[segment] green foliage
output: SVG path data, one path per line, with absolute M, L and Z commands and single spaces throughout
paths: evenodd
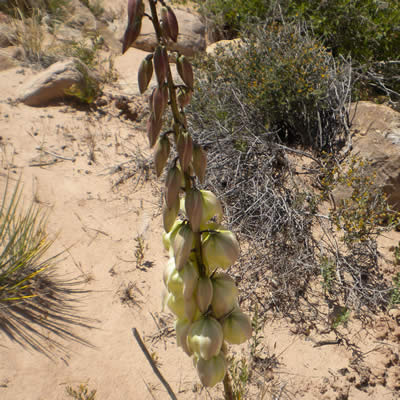
M 13 15 L 21 14 L 25 17 L 29 17 L 35 14 L 39 10 L 41 14 L 49 14 L 53 20 L 60 20 L 66 16 L 66 10 L 67 0 L 7 0 L 0 2 L 0 11 Z
M 66 48 L 65 51 L 68 56 L 74 57 L 83 64 L 76 62 L 76 67 L 81 73 L 83 77 L 82 83 L 78 85 L 74 85 L 66 91 L 66 94 L 77 98 L 81 103 L 88 104 L 92 104 L 95 100 L 102 92 L 101 83 L 108 83 L 114 81 L 116 76 L 114 71 L 113 62 L 111 58 L 108 59 L 108 68 L 102 68 L 105 61 L 101 61 L 99 58 L 98 52 L 102 47 L 104 39 L 99 35 L 89 36 L 90 41 L 86 40 L 73 43 Z M 94 78 L 88 71 L 98 70 L 102 69 L 99 74 L 98 78 Z
M 346 56 L 350 54 L 357 61 L 363 63 L 373 60 L 381 61 L 391 59 L 399 59 L 400 37 L 400 8 L 397 0 L 332 0 L 326 1 L 310 0 L 198 0 L 199 9 L 203 16 L 209 20 L 209 24 L 226 38 L 236 37 L 250 19 L 259 19 L 263 20 L 274 15 L 277 18 L 285 20 L 291 18 L 297 21 L 304 20 L 310 27 L 317 37 L 321 38 L 326 46 L 333 51 L 334 55 L 342 54 Z M 275 12 L 279 8 L 280 15 Z
M 76 400 L 95 400 L 96 395 L 97 391 L 92 389 L 89 393 L 89 390 L 87 386 L 87 384 L 80 384 L 78 388 L 76 389 L 71 388 L 73 387 L 67 386 L 66 388 L 66 392 L 69 396 L 70 397 Z
M 330 217 L 334 224 L 343 234 L 343 241 L 350 243 L 361 242 L 377 236 L 382 232 L 392 228 L 399 223 L 400 214 L 392 211 L 387 201 L 387 196 L 376 184 L 376 173 L 370 171 L 370 163 L 357 156 L 353 156 L 347 160 L 340 166 L 336 163 L 332 163 L 329 155 L 325 160 L 325 165 L 322 179 L 320 181 L 323 189 L 322 196 L 323 198 L 337 186 L 349 191 L 349 196 L 341 201 L 330 211 Z
M 219 38 L 230 38 L 237 37 L 241 29 L 250 18 L 255 18 L 263 20 L 270 15 L 275 1 L 267 0 L 210 0 L 200 1 L 202 0 L 197 0 L 196 2 L 199 6 L 199 11 L 208 21 L 211 28 Z
M 84 104 L 92 104 L 95 100 L 101 93 L 101 88 L 97 80 L 90 76 L 86 68 L 83 68 L 82 65 L 77 63 L 76 65 L 77 69 L 81 72 L 83 78 L 81 84 L 73 84 L 70 88 L 65 90 L 65 94 L 69 96 L 75 97 L 78 101 Z
M 302 18 L 309 23 L 316 35 L 322 38 L 326 46 L 333 50 L 335 55 L 340 54 L 346 55 L 351 54 L 352 58 L 362 63 L 373 60 L 399 59 L 400 55 L 400 8 L 397 0 L 332 0 L 328 1 L 312 0 L 291 0 L 288 9 L 288 14 L 296 18 Z
M 322 281 L 321 283 L 323 288 L 325 292 L 331 290 L 335 279 L 335 275 L 336 271 L 334 262 L 332 260 L 325 256 L 326 257 L 321 257 L 320 264 L 321 262 L 321 271 Z
M 51 244 L 45 232 L 45 219 L 41 214 L 37 206 L 33 204 L 24 212 L 20 210 L 21 194 L 18 185 L 11 195 L 8 194 L 8 182 L 3 195 L 0 211 L 0 302 L 4 304 L 8 304 L 15 301 L 36 297 L 33 283 L 36 277 L 46 270 L 50 264 L 51 259 L 41 260 L 43 256 L 47 251 Z
M 87 320 L 78 316 L 77 311 L 72 305 L 72 295 L 83 292 L 75 287 L 79 282 L 73 279 L 64 282 L 55 276 L 54 267 L 59 260 L 60 254 L 47 255 L 53 242 L 46 234 L 46 217 L 37 204 L 33 202 L 26 208 L 22 201 L 22 194 L 19 183 L 11 191 L 10 181 L 6 181 L 0 208 L 0 330 L 12 340 L 24 346 L 28 345 L 32 348 L 48 356 L 57 350 L 64 350 L 63 345 L 55 338 L 70 339 L 87 344 L 87 342 L 70 331 L 69 326 L 77 324 L 81 326 L 86 326 Z M 52 333 L 53 338 L 48 336 L 48 332 Z
M 235 50 L 217 53 L 216 57 L 210 57 L 200 66 L 201 70 L 193 100 L 193 113 L 200 113 L 204 115 L 201 125 L 205 123 L 210 127 L 217 122 L 224 134 L 236 131 L 245 117 L 254 136 L 268 136 L 269 140 L 290 143 L 298 143 L 318 149 L 329 147 L 342 135 L 346 132 L 345 122 L 348 91 L 350 85 L 349 64 L 336 62 L 330 53 L 299 25 L 260 25 L 246 32 L 244 42 Z M 247 151 L 242 137 L 237 136 L 237 147 Z
M 339 327 L 341 325 L 346 325 L 350 317 L 351 312 L 350 311 L 347 307 L 340 307 L 338 314 L 335 317 L 332 322 L 332 328 L 335 329 Z
M 400 272 L 398 272 L 393 279 L 393 287 L 391 291 L 390 305 L 389 309 L 390 308 L 396 305 L 400 304 Z
M 234 398 L 236 400 L 243 400 L 246 398 L 246 394 L 248 390 L 249 368 L 247 363 L 246 358 L 243 357 L 238 360 L 234 359 L 230 361 L 229 371 L 231 375 Z

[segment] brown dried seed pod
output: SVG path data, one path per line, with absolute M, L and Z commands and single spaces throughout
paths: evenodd
M 191 135 L 186 132 L 184 132 L 179 135 L 177 142 L 177 147 L 179 159 L 182 169 L 185 173 L 187 171 L 190 164 L 192 160 L 193 148 L 193 142 L 191 136 Z
M 154 52 L 154 68 L 159 86 L 162 86 L 164 83 L 167 75 L 168 63 L 169 65 L 168 55 L 166 50 L 164 46 L 157 46 L 157 47 Z
M 193 158 L 192 165 L 195 173 L 201 183 L 204 183 L 205 177 L 205 173 L 207 165 L 207 156 L 205 150 L 198 144 L 194 144 L 193 147 Z
M 163 6 L 161 9 L 160 14 L 161 12 L 161 23 L 163 31 L 163 33 L 165 33 L 167 37 L 167 38 L 171 38 L 171 34 L 170 29 L 168 18 L 168 11 L 167 7 Z
M 177 19 L 171 7 L 167 6 L 167 15 L 168 23 L 170 31 L 170 37 L 172 41 L 177 42 L 178 37 L 179 33 L 179 28 Z
M 174 12 L 173 11 L 169 6 L 166 6 L 161 8 L 161 20 L 163 27 L 164 31 L 167 35 L 173 42 L 177 42 L 177 40 L 179 32 L 178 22 Z
M 128 0 L 128 24 L 126 30 L 124 34 L 123 41 L 122 54 L 124 54 L 138 37 L 140 33 L 143 15 L 144 15 L 144 4 L 142 0 Z
M 166 204 L 168 208 L 172 208 L 175 203 L 176 199 L 178 196 L 180 190 L 182 178 L 182 174 L 180 170 L 177 166 L 173 166 L 168 172 L 166 180 L 166 191 L 165 196 Z
M 161 119 L 157 119 L 155 118 L 153 113 L 152 112 L 147 123 L 147 136 L 149 141 L 149 145 L 151 149 L 155 144 L 156 143 L 160 133 L 162 125 L 162 121 Z
M 156 149 L 154 155 L 154 161 L 156 172 L 157 178 L 161 175 L 169 157 L 170 151 L 170 143 L 168 138 L 166 135 L 162 135 L 159 139 L 157 143 Z
M 186 214 L 188 218 L 193 232 L 198 232 L 201 224 L 203 213 L 203 203 L 201 191 L 195 188 L 191 188 L 193 189 L 188 190 L 186 194 L 185 201 L 185 208 Z
M 193 90 L 193 81 L 194 83 L 193 71 L 192 67 L 190 63 L 184 55 L 182 55 L 177 58 L 176 66 L 178 72 L 183 81 L 189 88 Z
M 152 55 L 150 54 L 143 59 L 140 65 L 138 72 L 138 81 L 140 93 L 143 94 L 146 90 L 147 89 L 150 82 L 153 74 L 153 70 Z
M 164 88 L 156 87 L 154 90 L 152 100 L 152 108 L 154 116 L 156 120 L 161 120 L 163 114 L 166 107 L 165 100 L 165 92 Z
M 179 93 L 177 97 L 177 100 L 180 107 L 183 108 L 187 106 L 190 103 L 192 96 L 193 91 L 191 89 L 187 88 L 182 88 Z

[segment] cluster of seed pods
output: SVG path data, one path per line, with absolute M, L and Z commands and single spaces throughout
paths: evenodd
M 207 163 L 206 153 L 200 145 L 195 143 L 187 130 L 185 108 L 190 102 L 194 83 L 192 66 L 185 56 L 178 54 L 176 58 L 176 69 L 184 84 L 176 86 L 172 80 L 168 52 L 169 43 L 178 41 L 179 31 L 177 19 L 172 9 L 161 1 L 149 0 L 151 15 L 146 15 L 143 0 L 128 0 L 128 24 L 123 41 L 123 54 L 139 36 L 143 17 L 151 17 L 156 33 L 158 45 L 141 63 L 138 73 L 139 91 L 145 93 L 155 72 L 157 85 L 149 96 L 150 116 L 146 126 L 150 147 L 154 147 L 154 161 L 157 177 L 167 168 L 165 184 L 163 216 L 163 243 L 170 256 L 163 276 L 165 290 L 163 302 L 177 318 L 175 324 L 177 344 L 192 358 L 202 384 L 211 387 L 224 379 L 227 369 L 225 342 L 232 344 L 241 344 L 250 338 L 252 333 L 251 323 L 247 315 L 241 311 L 238 302 L 238 290 L 233 279 L 225 271 L 238 260 L 240 251 L 238 242 L 234 234 L 221 225 L 223 210 L 219 199 L 210 191 L 197 189 L 196 182 L 204 183 Z M 168 106 L 172 107 L 173 125 L 163 133 L 163 117 Z M 161 4 L 160 18 L 157 13 L 156 3 Z M 172 156 L 174 150 L 177 156 Z

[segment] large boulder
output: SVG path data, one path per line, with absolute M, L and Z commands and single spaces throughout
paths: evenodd
M 370 162 L 370 168 L 377 173 L 376 183 L 380 187 L 387 193 L 389 202 L 393 208 L 400 211 L 400 113 L 384 105 L 380 105 L 370 102 L 364 101 L 353 105 L 351 110 L 350 117 L 352 121 L 353 143 L 353 153 L 358 154 Z
M 54 101 L 62 99 L 66 97 L 65 91 L 71 88 L 74 84 L 79 86 L 85 84 L 88 76 L 96 80 L 94 75 L 77 59 L 71 58 L 56 63 L 26 81 L 21 88 L 18 100 L 29 106 L 45 106 Z
M 179 34 L 177 43 L 170 42 L 168 49 L 174 51 L 179 51 L 180 53 L 190 57 L 205 50 L 206 46 L 205 35 L 205 26 L 197 15 L 196 15 L 184 10 L 173 8 L 178 21 L 179 29 Z M 157 42 L 152 23 L 147 17 L 143 17 L 141 32 L 133 45 L 131 46 L 151 53 L 155 49 Z M 127 18 L 116 22 L 109 28 L 114 31 L 116 36 L 122 42 L 123 35 L 126 28 Z M 149 9 L 145 11 L 149 13 Z

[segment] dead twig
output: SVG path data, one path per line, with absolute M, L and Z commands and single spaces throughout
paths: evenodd
M 169 395 L 173 400 L 177 400 L 177 398 L 171 388 L 167 381 L 165 379 L 160 372 L 142 340 L 136 328 L 133 328 L 132 331 L 135 338 L 139 346 L 143 352 L 146 358 L 150 364 L 154 372 L 166 389 Z

